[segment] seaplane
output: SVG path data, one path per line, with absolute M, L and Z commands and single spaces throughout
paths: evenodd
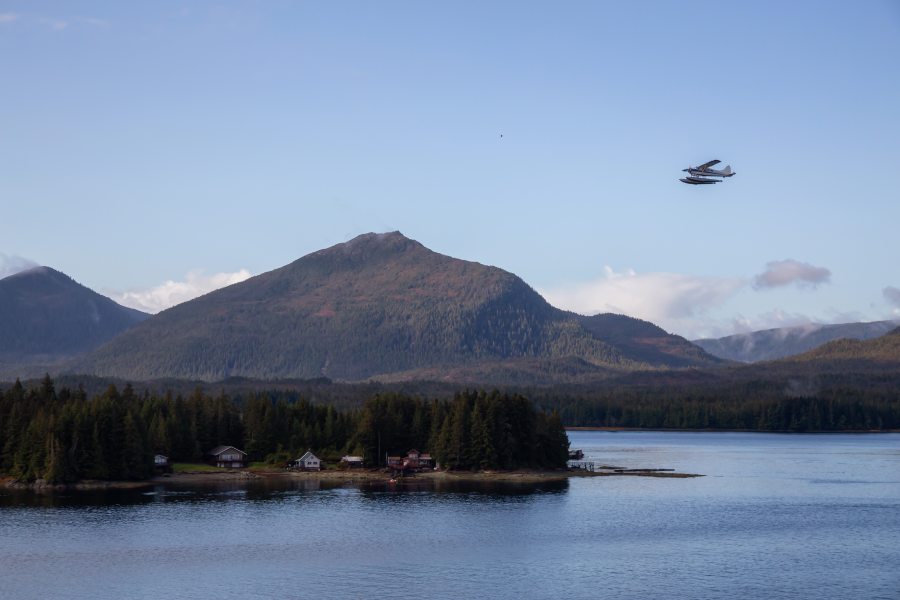
M 679 180 L 687 184 L 696 185 L 714 184 L 721 181 L 721 178 L 731 177 L 736 173 L 731 170 L 730 165 L 720 170 L 711 168 L 720 163 L 720 160 L 713 160 L 696 167 L 689 167 L 682 170 L 689 175 Z

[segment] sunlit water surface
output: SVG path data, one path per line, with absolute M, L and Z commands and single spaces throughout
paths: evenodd
M 169 599 L 326 598 L 668 599 L 876 599 L 900 599 L 900 435 L 780 435 L 735 433 L 569 432 L 573 448 L 583 448 L 588 459 L 624 467 L 670 468 L 707 475 L 692 479 L 603 477 L 534 486 L 484 485 L 444 486 L 380 484 L 342 487 L 302 481 L 217 485 L 191 489 L 168 486 L 134 492 L 80 493 L 46 496 L 0 490 L 0 599 Z

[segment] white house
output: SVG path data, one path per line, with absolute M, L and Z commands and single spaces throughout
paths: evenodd
M 298 459 L 294 461 L 294 467 L 304 470 L 312 470 L 317 471 L 321 470 L 321 460 L 313 454 L 309 449 L 305 454 Z
M 165 467 L 169 464 L 167 456 L 159 454 L 154 455 L 154 467 Z

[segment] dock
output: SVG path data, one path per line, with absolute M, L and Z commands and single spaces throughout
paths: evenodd
M 592 472 L 596 471 L 595 470 L 595 463 L 592 461 L 587 461 L 569 460 L 566 465 L 571 469 L 584 470 Z
M 665 477 L 674 477 L 678 478 L 691 477 L 697 477 L 702 475 L 675 472 L 675 469 L 669 468 L 628 468 L 604 464 L 599 464 L 594 461 L 576 460 L 569 460 L 567 463 L 569 470 L 578 471 L 583 471 L 597 475 L 614 476 L 630 476 Z

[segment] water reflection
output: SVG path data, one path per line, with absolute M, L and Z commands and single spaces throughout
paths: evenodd
M 106 489 L 42 492 L 20 489 L 0 489 L 0 508 L 14 507 L 71 508 L 98 506 L 135 506 L 164 503 L 275 502 L 306 495 L 318 495 L 324 492 L 354 494 L 367 501 L 382 502 L 401 501 L 404 497 L 414 495 L 428 495 L 444 501 L 451 501 L 455 498 L 465 498 L 466 502 L 524 501 L 531 496 L 543 494 L 563 494 L 569 490 L 569 481 L 529 483 L 489 481 L 448 481 L 408 478 L 395 483 L 384 481 L 366 481 L 354 483 L 327 480 L 286 478 L 260 478 L 251 480 L 178 483 L 159 483 L 136 489 Z

